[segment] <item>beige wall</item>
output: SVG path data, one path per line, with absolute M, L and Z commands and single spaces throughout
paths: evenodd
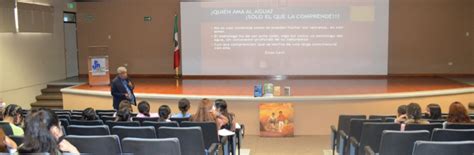
M 40 94 L 40 90 L 45 87 L 47 82 L 65 78 L 65 60 L 64 43 L 63 18 L 63 12 L 66 1 L 62 0 L 41 1 L 48 2 L 54 6 L 54 33 L 0 33 L 0 96 L 5 102 L 18 104 L 29 109 L 30 103 L 35 102 L 35 96 Z
M 430 74 L 434 73 L 449 74 L 474 74 L 474 50 L 472 38 L 474 34 L 473 12 L 474 8 L 473 0 L 390 0 L 389 64 L 389 74 Z M 87 66 L 88 46 L 97 45 L 108 45 L 110 49 L 111 67 L 115 68 L 119 65 L 128 64 L 132 74 L 173 74 L 172 63 L 172 37 L 173 15 L 179 11 L 179 0 L 112 0 L 105 0 L 105 3 L 78 3 L 79 20 L 78 29 L 80 57 L 80 74 L 87 74 Z M 143 16 L 152 16 L 153 20 L 150 24 L 143 21 Z M 87 15 L 91 15 L 95 18 L 92 22 L 84 20 Z M 464 36 L 467 31 L 471 32 L 471 37 Z M 447 64 L 453 62 L 452 67 Z M 110 34 L 112 39 L 107 39 Z

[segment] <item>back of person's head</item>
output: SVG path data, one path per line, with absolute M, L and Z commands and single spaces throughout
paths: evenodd
M 190 108 L 190 101 L 188 99 L 184 98 L 180 99 L 178 103 L 178 107 L 180 111 L 182 114 L 186 114 L 187 112 Z
M 139 113 L 140 113 L 148 117 L 150 117 L 150 106 L 148 102 L 146 101 L 141 101 L 138 105 L 138 109 Z
M 410 119 L 417 120 L 421 119 L 422 115 L 422 111 L 420 105 L 416 103 L 411 103 L 407 105 L 407 117 Z
M 227 105 L 226 101 L 222 99 L 218 99 L 216 100 L 214 105 L 217 111 L 223 114 L 228 114 Z
M 433 104 L 429 104 L 427 107 L 428 110 L 429 108 L 430 117 L 428 118 L 433 119 L 441 119 L 442 117 L 442 113 L 441 108 L 439 104 L 431 103 Z
M 23 118 L 22 114 L 23 110 L 22 109 L 19 105 L 14 104 L 10 104 L 4 109 L 3 113 L 3 117 L 4 119 L 11 118 L 13 122 L 10 123 L 17 124 L 15 125 L 21 124 Z
M 471 120 L 468 114 L 467 110 L 463 104 L 459 102 L 454 102 L 450 105 L 449 110 L 449 112 L 447 120 L 447 122 L 454 123 L 470 123 L 471 121 Z
M 57 143 L 56 135 L 53 134 L 54 131 L 60 132 L 60 126 L 58 118 L 55 113 L 49 110 L 40 110 L 31 113 L 25 118 L 24 135 L 24 140 L 22 146 L 18 150 L 18 152 L 23 153 L 49 153 L 53 155 L 57 154 L 59 149 Z
M 167 105 L 161 105 L 158 110 L 158 112 L 160 120 L 166 120 L 168 119 L 171 112 L 171 110 L 169 106 Z
M 397 110 L 398 116 L 403 115 L 407 113 L 407 105 L 400 105 Z
M 85 109 L 84 109 L 82 113 L 82 119 L 85 120 L 97 120 L 97 116 L 96 112 L 93 108 L 89 107 Z
M 132 109 L 130 101 L 124 100 L 120 102 L 119 107 L 119 108 L 116 114 L 116 118 L 115 121 L 129 121 L 132 115 Z
M 210 112 L 211 112 L 212 108 L 212 104 L 210 100 L 206 98 L 205 98 L 203 99 L 202 99 L 199 105 L 196 113 L 191 117 L 191 121 L 200 122 L 208 122 L 215 121 L 215 118 L 213 118 Z

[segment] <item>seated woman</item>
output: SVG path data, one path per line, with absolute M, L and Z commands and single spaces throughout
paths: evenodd
M 98 118 L 96 112 L 93 108 L 90 107 L 85 109 L 84 110 L 82 113 L 82 120 L 97 120 Z
M 446 122 L 449 123 L 471 123 L 471 120 L 468 114 L 467 110 L 463 104 L 459 102 L 454 102 L 450 105 L 449 110 L 448 117 Z
M 74 153 L 79 153 L 76 147 L 64 139 L 64 135 L 61 128 L 60 122 L 58 118 L 55 113 L 49 110 L 39 110 L 29 114 L 25 121 L 25 132 L 23 144 L 19 147 L 18 152 L 21 153 L 49 153 L 52 155 L 57 155 L 63 152 Z
M 407 105 L 400 105 L 397 110 L 397 118 L 395 119 L 395 123 L 404 123 L 407 119 L 407 114 L 406 116 L 407 110 Z
M 136 117 L 159 117 L 157 113 L 150 113 L 150 106 L 148 102 L 146 101 L 141 101 L 138 105 L 138 110 L 139 112 Z
M 218 129 L 221 129 L 223 125 L 227 124 L 229 121 L 227 118 L 214 110 L 212 110 L 212 106 L 213 107 L 209 99 L 204 98 L 206 99 L 202 99 L 195 114 L 192 115 L 190 119 L 193 122 L 215 122 L 217 125 Z
M 18 136 L 23 136 L 24 134 L 24 132 L 22 128 L 17 125 L 21 125 L 23 123 L 23 119 L 22 112 L 23 111 L 21 107 L 15 104 L 10 104 L 4 109 L 3 114 L 3 122 L 8 122 L 13 132 L 13 135 Z
M 429 124 L 429 121 L 422 119 L 422 115 L 421 108 L 418 103 L 411 103 L 407 105 L 407 116 L 408 120 L 404 123 L 409 124 Z
M 220 123 L 222 124 L 221 129 L 225 129 L 233 131 L 235 131 L 235 124 L 234 119 L 235 115 L 233 113 L 229 113 L 227 108 L 227 104 L 225 100 L 221 99 L 217 99 L 215 102 L 214 106 L 215 106 L 216 113 L 220 114 L 225 117 L 226 117 L 228 121 L 225 124 L 224 120 L 220 119 L 216 119 L 219 121 L 223 121 Z
M 182 99 L 180 99 L 178 103 L 178 107 L 180 111 L 180 113 L 178 113 L 172 116 L 174 118 L 187 118 L 191 117 L 191 114 L 187 112 L 190 108 L 190 101 L 188 99 L 184 98 Z
M 157 121 L 162 122 L 170 122 L 169 117 L 169 116 L 171 112 L 171 110 L 169 106 L 167 105 L 163 105 L 159 107 L 158 111 L 159 115 L 159 120 Z
M 128 100 L 124 100 L 120 102 L 118 111 L 116 113 L 115 117 L 116 117 L 114 121 L 116 122 L 125 121 L 132 121 L 132 108 L 131 104 Z
M 426 119 L 431 119 L 433 120 L 442 119 L 442 113 L 440 105 L 435 103 L 430 103 L 432 104 L 428 104 L 426 108 L 426 111 L 423 117 Z

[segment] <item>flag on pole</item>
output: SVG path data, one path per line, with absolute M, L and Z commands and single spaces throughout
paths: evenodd
M 180 58 L 181 60 L 180 53 L 179 43 L 178 30 L 178 17 L 179 16 L 175 15 L 174 28 L 174 34 L 173 38 L 174 42 L 174 68 L 176 72 L 176 76 L 178 76 L 178 72 L 180 65 Z

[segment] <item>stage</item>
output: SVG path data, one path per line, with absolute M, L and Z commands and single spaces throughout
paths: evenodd
M 131 78 L 136 86 L 135 93 L 138 100 L 148 100 L 152 105 L 152 111 L 156 111 L 161 104 L 169 104 L 174 112 L 178 112 L 177 101 L 182 98 L 189 98 L 192 102 L 191 114 L 193 113 L 199 100 L 203 98 L 216 99 L 221 98 L 228 101 L 230 111 L 236 113 L 239 122 L 246 124 L 248 134 L 258 135 L 258 104 L 279 102 L 284 103 L 294 103 L 295 111 L 295 135 L 324 135 L 329 134 L 329 125 L 337 123 L 337 115 L 342 114 L 378 114 L 391 115 L 395 114 L 397 105 L 417 102 L 424 106 L 430 103 L 440 103 L 446 112 L 449 104 L 454 101 L 460 101 L 466 104 L 474 101 L 474 86 L 462 80 L 440 77 L 410 77 L 378 76 L 376 77 L 307 77 L 283 78 L 279 77 L 273 78 L 186 78 L 182 79 L 164 78 Z M 112 100 L 109 86 L 91 86 L 86 83 L 63 89 L 62 88 L 64 109 L 82 109 L 88 107 L 93 107 L 99 109 L 111 109 Z M 253 97 L 253 86 L 261 83 L 270 82 L 277 86 L 283 87 L 287 86 L 291 87 L 291 96 Z M 474 79 L 469 77 L 464 79 L 468 81 Z

